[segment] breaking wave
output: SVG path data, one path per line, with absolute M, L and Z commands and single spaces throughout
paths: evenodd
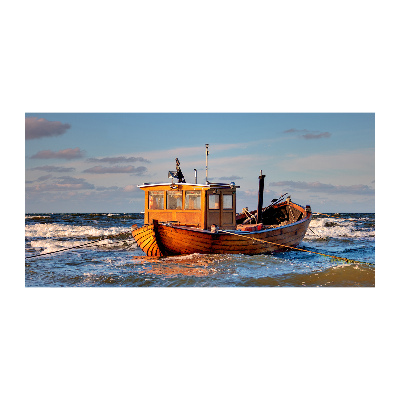
M 309 226 L 305 239 L 328 238 L 334 238 L 338 239 L 343 238 L 352 238 L 375 239 L 375 228 L 374 223 L 364 218 L 327 218 L 313 218 Z

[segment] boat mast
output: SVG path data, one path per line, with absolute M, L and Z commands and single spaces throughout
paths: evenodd
M 208 150 L 209 144 L 205 144 L 206 148 L 206 183 L 208 183 L 208 158 L 209 152 Z
M 262 223 L 262 213 L 263 201 L 264 181 L 265 175 L 262 174 L 262 170 L 260 170 L 259 183 L 258 203 L 257 214 L 257 223 Z

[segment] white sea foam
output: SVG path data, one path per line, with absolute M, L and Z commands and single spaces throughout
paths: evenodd
M 121 246 L 121 242 L 117 241 L 115 242 L 109 239 L 106 239 L 97 241 L 83 240 L 77 241 L 69 240 L 63 241 L 51 239 L 43 239 L 39 240 L 32 240 L 29 245 L 41 254 L 51 253 L 60 250 L 65 250 L 69 249 L 78 248 L 84 249 L 86 248 L 91 249 L 95 248 L 108 250 L 118 248 Z M 137 247 L 136 243 L 132 243 L 131 248 Z M 81 246 L 86 245 L 88 246 Z
M 34 240 L 30 242 L 31 247 L 37 250 L 42 250 L 41 253 L 42 254 L 50 253 L 58 250 L 70 248 L 88 243 L 90 241 L 63 241 L 47 239 L 48 240 L 42 239 L 44 240 Z M 102 242 L 98 242 L 98 244 L 100 243 Z
M 73 238 L 80 237 L 78 238 L 91 236 L 94 237 L 106 235 L 113 235 L 121 233 L 128 230 L 126 227 L 117 227 L 103 228 L 91 226 L 63 225 L 64 224 L 51 223 L 53 224 L 37 224 L 27 225 L 25 228 L 25 237 L 40 237 L 53 238 L 64 237 Z
M 314 239 L 319 237 L 326 238 L 371 238 L 375 237 L 375 231 L 371 229 L 360 229 L 360 225 L 356 222 L 360 220 L 352 218 L 348 219 L 334 218 L 320 218 L 312 220 L 309 226 L 312 230 L 308 230 L 305 237 L 307 239 Z
M 115 227 L 103 228 L 86 225 L 84 226 L 58 224 L 56 223 L 48 224 L 39 223 L 25 226 L 25 238 L 33 238 L 30 242 L 30 246 L 38 251 L 42 254 L 50 253 L 59 250 L 83 245 L 93 241 L 92 237 L 97 237 L 115 235 L 130 231 L 125 227 Z M 121 244 L 108 238 L 94 242 L 90 247 L 105 248 L 112 248 Z M 75 240 L 73 239 L 84 238 L 88 240 Z M 68 238 L 68 240 L 60 240 L 60 238 Z
M 30 243 L 31 247 L 37 250 L 42 254 L 50 253 L 59 250 L 65 250 L 69 248 L 76 248 L 77 246 L 88 245 L 81 247 L 82 249 L 87 248 L 99 248 L 110 249 L 120 245 L 117 243 L 115 243 L 108 239 L 101 240 L 94 243 L 91 242 L 94 242 L 89 240 L 79 241 L 72 241 L 74 240 L 63 241 L 51 239 L 44 239 L 40 240 L 32 240 Z

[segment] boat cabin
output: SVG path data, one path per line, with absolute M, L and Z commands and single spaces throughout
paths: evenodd
M 236 188 L 239 188 L 233 182 L 230 184 L 216 183 L 198 184 L 180 183 L 145 184 L 137 186 L 141 189 L 145 191 L 145 201 L 144 224 L 152 224 L 154 219 L 155 221 L 188 226 L 197 228 L 210 230 L 212 225 L 216 225 L 223 229 L 236 229 Z

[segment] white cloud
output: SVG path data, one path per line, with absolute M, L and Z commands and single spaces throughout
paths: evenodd
M 55 152 L 56 151 L 47 150 L 43 150 L 30 157 L 30 158 L 35 159 L 67 159 L 69 160 L 79 158 L 83 158 L 85 154 L 85 151 L 80 150 L 78 147 L 73 149 L 71 148 L 66 149 Z
M 128 185 L 124 187 L 123 190 L 125 192 L 131 192 L 137 190 L 137 186 L 135 185 Z
M 121 173 L 131 173 L 137 175 L 141 175 L 147 171 L 147 168 L 142 166 L 137 167 L 133 166 L 116 166 L 108 167 L 97 166 L 90 168 L 83 171 L 85 173 L 100 174 Z
M 25 117 L 25 136 L 27 140 L 32 139 L 36 139 L 44 137 L 48 137 L 57 136 L 64 134 L 67 130 L 71 128 L 71 125 L 66 123 L 64 124 L 58 121 L 49 121 L 43 118 L 31 117 Z

